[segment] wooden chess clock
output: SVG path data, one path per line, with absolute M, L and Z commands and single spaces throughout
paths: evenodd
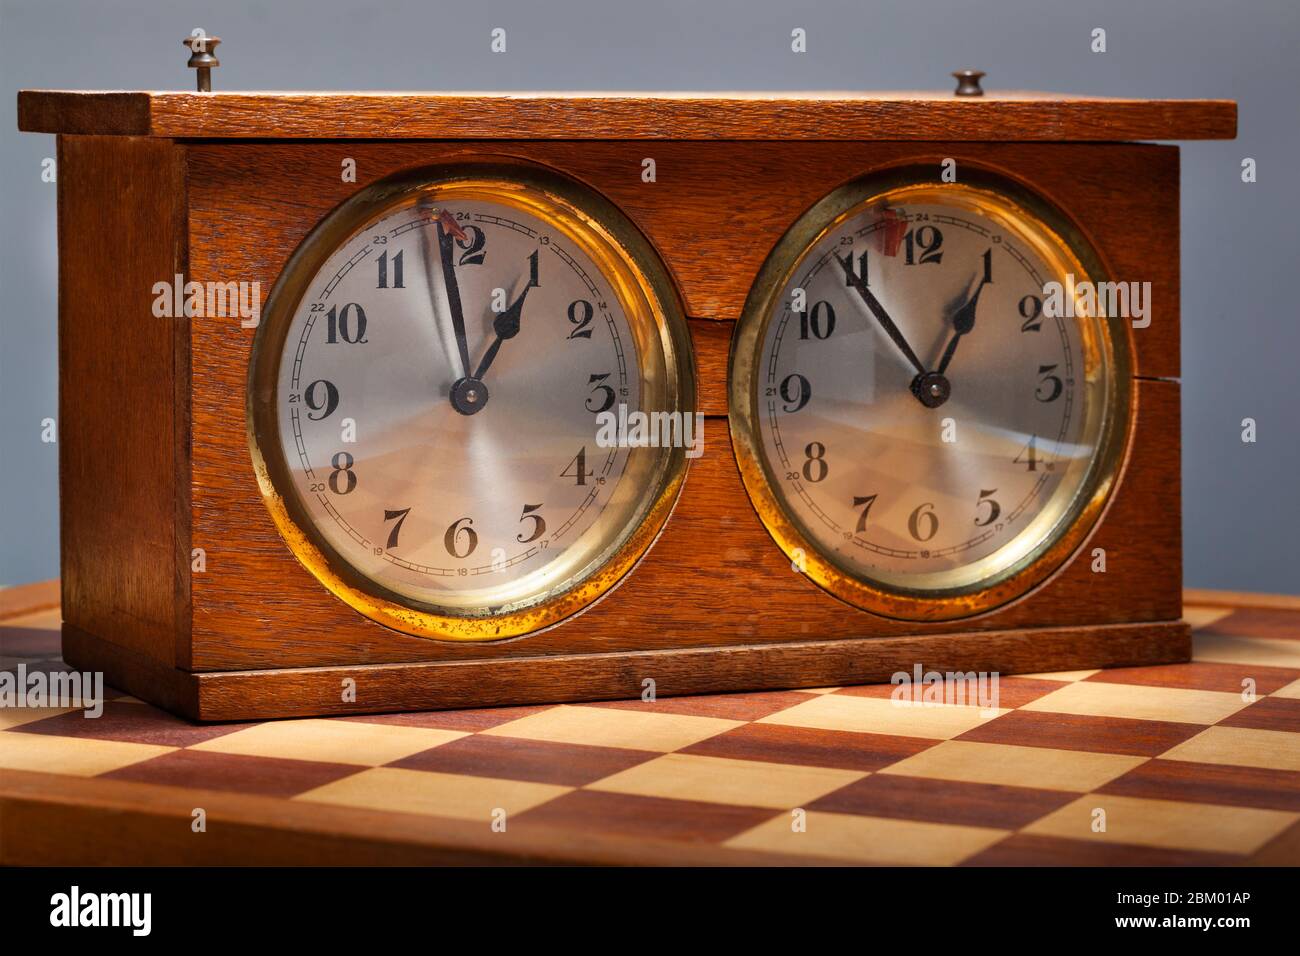
M 220 720 L 630 697 L 886 681 L 899 670 L 1027 672 L 1186 661 L 1190 634 L 1181 619 L 1179 408 L 1179 151 L 1135 141 L 1234 137 L 1235 103 L 979 94 L 977 78 L 963 78 L 964 94 L 368 94 L 21 92 L 19 128 L 58 135 L 60 465 L 64 657 L 75 668 L 102 670 L 111 684 L 194 719 Z M 1142 323 L 1093 306 L 1077 290 L 1105 282 L 1150 282 L 1150 309 Z M 263 290 L 252 321 L 233 306 Z

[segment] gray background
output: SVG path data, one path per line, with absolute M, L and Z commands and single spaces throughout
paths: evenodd
M 1294 55 L 1300 44 L 1300 4 L 1295 0 L 1180 0 L 1085 2 L 913 0 L 899 4 L 841 0 L 804 4 L 766 0 L 545 0 L 365 3 L 229 0 L 220 3 L 64 0 L 0 0 L 0 535 L 0 585 L 58 575 L 56 446 L 40 443 L 40 421 L 56 414 L 56 187 L 40 182 L 41 159 L 54 154 L 54 137 L 16 133 L 15 93 L 19 88 L 190 89 L 194 80 L 179 40 L 197 26 L 223 38 L 216 89 L 434 90 L 439 89 L 947 89 L 950 70 L 973 66 L 988 71 L 987 87 L 1142 97 L 1223 97 L 1240 101 L 1238 141 L 1189 143 L 1183 150 L 1182 248 L 1183 412 L 1185 579 L 1188 586 L 1298 593 L 1296 542 L 1300 456 L 1295 410 L 1300 328 L 1291 292 L 1300 277 L 1296 259 L 1300 140 Z M 1258 160 L 1259 182 L 1245 186 L 1238 175 L 1242 156 Z M 508 53 L 489 53 L 489 31 L 499 25 L 508 31 Z M 1090 31 L 1099 25 L 1108 31 L 1108 52 L 1090 53 Z M 1240 421 L 1249 415 L 1258 421 L 1258 443 L 1241 443 Z M 790 53 L 790 30 L 807 30 L 808 53 Z

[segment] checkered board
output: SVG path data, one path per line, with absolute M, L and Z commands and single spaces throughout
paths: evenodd
M 1300 610 L 1192 607 L 1195 662 L 1179 665 L 1003 677 L 997 710 L 961 705 L 899 706 L 886 685 L 619 702 L 198 726 L 121 694 L 110 694 L 98 720 L 74 710 L 0 709 L 0 780 L 43 780 L 52 792 L 98 780 L 127 802 L 176 797 L 181 805 L 254 812 L 324 829 L 324 839 L 343 839 L 356 828 L 402 824 L 394 842 L 464 838 L 506 859 L 555 855 L 584 859 L 637 862 L 810 862 L 951 865 L 1042 864 L 1098 865 L 1300 863 Z M 58 610 L 0 622 L 0 669 L 58 670 Z

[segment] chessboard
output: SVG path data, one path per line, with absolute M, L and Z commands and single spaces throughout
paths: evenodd
M 995 701 L 897 701 L 891 685 L 198 726 L 110 689 L 96 718 L 77 708 L 0 707 L 0 864 L 427 864 L 432 863 L 1048 865 L 1294 865 L 1300 863 L 1300 598 L 1189 592 L 1186 615 L 1194 630 L 1194 661 L 1178 665 L 1000 676 Z M 0 671 L 52 674 L 67 669 L 59 656 L 59 611 L 28 609 L 0 621 Z

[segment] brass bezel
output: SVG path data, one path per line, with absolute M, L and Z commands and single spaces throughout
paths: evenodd
M 292 319 L 319 268 L 337 248 L 391 210 L 419 199 L 434 202 L 476 196 L 510 204 L 542 216 L 589 256 L 608 279 L 638 340 L 639 371 L 645 383 L 658 376 L 655 387 L 665 399 L 666 410 L 693 416 L 696 406 L 696 382 L 691 338 L 680 297 L 661 258 L 643 234 L 621 211 L 597 192 L 553 170 L 516 159 L 489 156 L 402 172 L 363 188 L 325 216 L 293 253 L 269 295 L 255 336 L 249 366 L 246 413 L 248 442 L 257 483 L 272 519 L 292 554 L 330 592 L 373 621 L 406 634 L 449 641 L 494 641 L 528 635 L 556 625 L 591 606 L 616 587 L 654 543 L 674 507 L 686 477 L 686 448 L 631 448 L 627 468 L 635 455 L 649 461 L 638 466 L 649 478 L 640 506 L 576 567 L 561 591 L 539 601 L 523 599 L 469 613 L 398 594 L 357 569 L 324 539 L 301 501 L 283 456 L 275 397 L 284 342 Z M 645 344 L 657 346 L 647 357 Z M 583 534 L 597 532 L 599 521 Z
M 866 174 L 833 190 L 796 220 L 770 252 L 751 290 L 733 336 L 729 362 L 729 425 L 741 477 L 759 518 L 779 547 L 793 560 L 801 556 L 807 576 L 826 591 L 854 606 L 885 617 L 921 621 L 952 620 L 994 610 L 1028 593 L 1058 570 L 1090 535 L 1119 479 L 1134 417 L 1130 328 L 1125 318 L 1091 316 L 1082 326 L 1095 326 L 1099 359 L 1108 369 L 1101 427 L 1093 459 L 1075 494 L 1060 505 L 1047 530 L 1019 556 L 975 582 L 921 589 L 871 579 L 825 555 L 772 488 L 775 482 L 762 454 L 756 381 L 767 329 L 779 307 L 779 297 L 807 254 L 823 236 L 860 211 L 879 203 L 903 204 L 908 196 L 925 195 L 928 201 L 961 201 L 996 219 L 1010 223 L 1025 240 L 1045 239 L 1055 247 L 1045 259 L 1054 267 L 1063 260 L 1079 281 L 1104 282 L 1110 273 L 1095 248 L 1061 209 L 1003 174 L 962 163 L 961 183 L 937 183 L 934 166 L 904 166 Z M 993 558 L 1038 527 L 1038 520 L 989 557 Z M 1087 368 L 1084 381 L 1090 383 L 1099 366 Z

